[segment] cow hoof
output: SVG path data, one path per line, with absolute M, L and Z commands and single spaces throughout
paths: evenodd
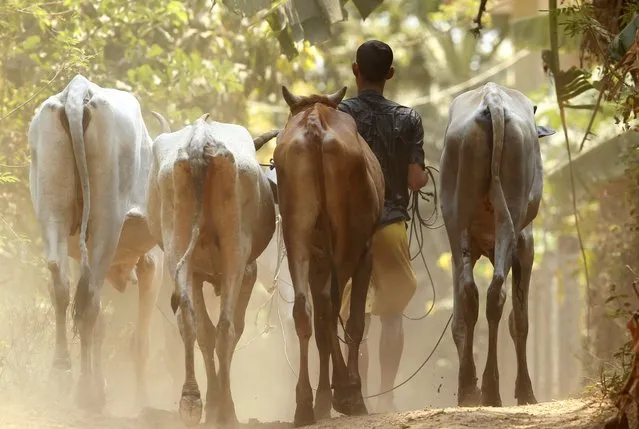
M 310 403 L 298 403 L 296 409 L 294 419 L 294 427 L 301 427 L 311 425 L 315 423 L 315 417 L 312 402 Z
M 190 427 L 199 424 L 202 416 L 202 402 L 199 396 L 185 394 L 181 398 L 179 406 L 179 411 L 181 420 L 185 425 Z
M 481 399 L 481 393 L 476 386 L 469 389 L 459 389 L 458 394 L 458 407 L 474 407 L 479 406 Z
M 69 366 L 67 369 L 58 367 L 54 364 L 54 365 L 50 372 L 49 377 L 49 382 L 51 386 L 58 394 L 58 396 L 64 395 L 65 396 L 69 395 L 72 391 L 73 387 L 73 379 L 72 372 Z
M 538 402 L 535 397 L 532 391 L 524 394 L 518 395 L 517 396 L 517 402 L 519 406 L 530 405 L 537 404 Z
M 83 387 L 79 388 L 76 394 L 76 402 L 80 408 L 85 409 L 85 410 L 98 413 L 102 411 L 105 405 L 106 401 L 106 397 L 105 393 L 103 389 L 94 389 Z
M 363 399 L 362 400 L 357 402 L 353 403 L 352 408 L 352 414 L 350 415 L 357 416 L 361 416 L 368 415 L 368 411 Z
M 71 363 L 70 359 L 67 355 L 66 357 L 56 357 L 53 362 L 52 366 L 54 371 L 71 371 Z
M 239 423 L 235 415 L 231 416 L 226 416 L 220 415 L 218 419 L 217 423 L 215 426 L 218 428 L 231 429 L 235 429 L 239 428 Z M 208 420 L 207 423 L 208 425 Z
M 212 403 L 207 400 L 205 408 L 205 423 L 208 425 L 215 425 L 217 421 L 219 413 L 219 408 L 208 404 Z
M 485 393 L 487 394 L 482 394 L 482 406 L 489 407 L 502 407 L 502 401 L 499 394 L 489 393 Z
M 321 420 L 330 418 L 330 413 L 332 405 L 332 392 L 329 388 L 325 390 L 319 390 L 316 395 L 315 402 L 314 413 L 317 420 Z
M 333 397 L 333 408 L 340 413 L 349 416 L 354 416 L 367 415 L 368 412 L 361 393 L 361 390 L 359 386 L 351 386 L 339 389 L 335 389 L 335 393 Z
M 338 412 L 345 415 L 350 416 L 360 416 L 367 415 L 368 411 L 363 401 L 359 402 L 354 402 L 351 400 L 349 400 L 338 402 L 334 400 L 333 403 L 333 408 Z

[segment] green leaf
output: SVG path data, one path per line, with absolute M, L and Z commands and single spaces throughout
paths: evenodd
M 39 44 L 41 39 L 38 35 L 32 35 L 27 38 L 23 43 L 23 49 L 28 51 L 32 49 Z
M 176 16 L 181 23 L 185 24 L 188 22 L 188 15 L 186 11 L 183 3 L 179 1 L 171 0 L 167 5 L 167 12 Z
M 154 58 L 158 56 L 163 54 L 164 50 L 157 44 L 153 44 L 149 50 L 147 52 L 147 58 Z

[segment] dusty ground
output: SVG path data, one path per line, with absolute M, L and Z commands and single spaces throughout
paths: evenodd
M 364 429 L 454 429 L 461 428 L 492 429 L 509 428 L 572 429 L 601 428 L 605 419 L 611 415 L 610 407 L 594 400 L 575 399 L 541 404 L 535 406 L 519 407 L 460 409 L 456 408 L 425 410 L 402 413 L 352 418 L 342 417 L 320 422 L 312 427 L 328 429 L 339 428 Z M 15 398 L 4 398 L 0 404 L 0 428 L 39 429 L 82 429 L 86 428 L 105 429 L 171 429 L 184 427 L 176 413 L 154 409 L 146 409 L 136 418 L 89 414 L 72 408 L 36 400 L 29 402 Z M 280 429 L 293 427 L 288 422 L 261 423 L 252 421 L 251 423 L 242 425 L 244 429 Z
M 133 287 L 124 294 L 111 294 L 110 305 L 105 307 L 109 322 L 103 353 L 107 381 L 107 410 L 102 416 L 78 410 L 60 389 L 47 383 L 54 347 L 53 313 L 46 289 L 41 284 L 37 294 L 32 289 L 0 288 L 0 429 L 185 429 L 176 412 L 182 378 L 177 377 L 177 386 L 168 368 L 165 343 L 170 334 L 178 335 L 166 298 L 158 302 L 168 308 L 156 313 L 152 331 L 149 379 L 150 402 L 155 408 L 138 413 L 131 409 L 134 384 L 129 344 L 136 312 L 136 291 Z M 610 404 L 602 405 L 602 401 L 577 399 L 546 403 L 531 407 L 480 408 L 476 409 L 436 408 L 455 403 L 456 380 L 455 351 L 449 335 L 427 368 L 396 392 L 397 404 L 403 409 L 429 407 L 425 410 L 354 418 L 340 417 L 318 423 L 312 428 L 393 429 L 455 429 L 459 428 L 490 429 L 510 428 L 573 429 L 602 428 L 604 422 L 612 413 Z M 233 361 L 232 390 L 239 418 L 244 422 L 252 416 L 268 421 L 292 418 L 297 364 L 294 327 L 284 300 L 273 306 L 273 314 L 258 321 L 256 309 L 261 307 L 265 298 L 256 294 L 247 317 L 247 326 Z M 422 337 L 424 326 L 435 332 L 445 325 L 445 313 L 442 320 L 428 319 L 427 324 L 407 325 L 407 338 L 421 338 L 407 343 L 398 379 L 404 380 L 421 363 L 436 341 L 436 336 L 425 342 Z M 502 399 L 512 401 L 514 377 L 506 375 L 510 366 L 502 365 L 503 374 Z M 280 429 L 293 427 L 289 422 L 263 423 L 252 421 L 241 429 Z M 78 339 L 69 332 L 72 364 L 77 376 L 80 361 Z M 201 388 L 205 385 L 203 366 L 198 358 L 195 368 Z M 311 384 L 316 385 L 317 359 L 311 358 Z M 370 385 L 380 385 L 376 370 L 371 370 L 369 376 Z M 274 333 L 261 334 L 268 319 Z M 376 343 L 371 341 L 371 357 L 377 354 Z M 377 334 L 373 324 L 370 335 L 375 339 Z M 503 362 L 515 362 L 512 355 Z M 278 305 L 284 307 L 280 316 Z

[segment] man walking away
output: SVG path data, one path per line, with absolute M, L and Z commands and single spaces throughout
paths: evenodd
M 381 331 L 379 360 L 381 368 L 381 392 L 392 389 L 396 378 L 404 346 L 403 322 L 402 315 L 416 289 L 416 277 L 410 262 L 407 230 L 409 194 L 408 189 L 416 191 L 426 185 L 428 177 L 425 171 L 423 144 L 424 133 L 421 118 L 413 109 L 402 106 L 385 98 L 383 94 L 386 82 L 394 76 L 393 53 L 388 44 L 375 40 L 369 40 L 359 47 L 352 68 L 357 83 L 358 95 L 341 103 L 338 108 L 355 118 L 359 132 L 379 159 L 385 180 L 385 201 L 380 225 L 372 240 L 373 271 L 371 285 L 367 299 L 365 338 L 369 328 L 371 314 L 381 317 Z M 365 340 L 361 347 L 362 394 L 367 395 L 368 348 Z M 396 411 L 392 392 L 380 397 L 377 412 L 387 412 Z M 350 281 L 344 291 L 340 314 L 343 320 L 347 320 L 350 306 Z

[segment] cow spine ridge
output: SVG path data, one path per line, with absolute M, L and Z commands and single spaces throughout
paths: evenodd
M 341 320 L 339 313 L 340 304 L 341 300 L 336 265 L 334 260 L 333 249 L 332 231 L 331 226 L 327 203 L 328 196 L 327 195 L 324 170 L 323 149 L 323 141 L 324 129 L 316 107 L 311 111 L 307 117 L 306 126 L 306 138 L 311 141 L 315 142 L 318 151 L 317 164 L 317 168 L 320 202 L 320 215 L 324 221 L 323 224 L 325 230 L 324 234 L 326 250 L 330 265 L 331 275 L 331 288 L 330 293 L 333 310 L 337 313 Z
M 88 260 L 87 237 L 88 220 L 90 212 L 90 186 L 85 147 L 83 122 L 85 109 L 85 98 L 89 90 L 89 81 L 81 75 L 76 75 L 69 85 L 64 107 L 68 122 L 73 151 L 79 176 L 83 201 L 83 205 L 80 229 L 79 243 L 81 255 L 81 274 L 74 297 L 73 314 L 75 326 L 82 317 L 88 301 L 89 285 L 91 278 L 91 274 Z

